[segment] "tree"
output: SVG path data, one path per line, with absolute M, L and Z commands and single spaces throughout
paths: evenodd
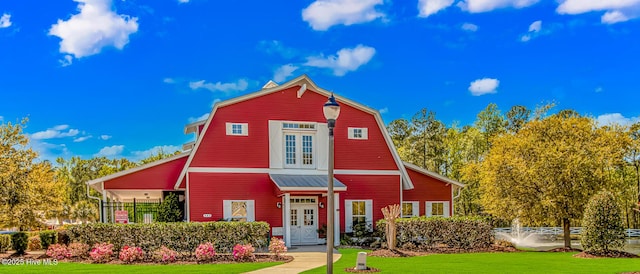
M 571 221 L 581 219 L 586 200 L 598 191 L 617 182 L 610 177 L 611 171 L 617 169 L 621 164 L 628 140 L 623 133 L 609 127 L 598 127 L 593 119 L 584 117 L 553 115 L 544 119 L 528 121 L 516 134 L 505 134 L 493 139 L 493 144 L 485 160 L 482 164 L 480 188 L 482 194 L 481 201 L 485 211 L 506 221 L 517 217 L 526 223 L 540 225 L 562 221 L 565 247 L 571 247 L 569 230 Z
M 94 202 L 87 200 L 82 200 L 75 204 L 72 214 L 73 218 L 82 222 L 82 224 L 86 224 L 89 221 L 94 221 L 98 219 L 98 210 L 97 206 Z
M 530 110 L 524 106 L 518 105 L 514 106 L 506 113 L 507 121 L 506 130 L 512 133 L 517 133 L 522 127 L 529 119 L 531 114 L 531 110 Z
M 603 190 L 592 197 L 586 207 L 582 222 L 581 244 L 586 251 L 594 253 L 607 253 L 611 250 L 615 250 L 623 247 L 625 242 L 625 230 L 623 224 L 620 207 L 617 203 L 613 193 Z
M 166 196 L 159 206 L 158 209 L 158 213 L 157 222 L 179 222 L 183 220 L 182 211 L 180 208 L 178 198 L 175 193 L 171 193 Z
M 0 125 L 0 227 L 17 227 L 21 230 L 25 230 L 31 227 L 41 226 L 45 217 L 50 214 L 50 210 L 58 208 L 61 204 L 64 196 L 64 185 L 55 175 L 54 169 L 48 161 L 37 161 L 38 154 L 28 147 L 29 140 L 22 130 L 28 120 L 24 119 L 20 124 L 9 123 Z

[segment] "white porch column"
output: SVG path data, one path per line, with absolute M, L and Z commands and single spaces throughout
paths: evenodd
M 340 198 L 339 193 L 334 193 L 335 198 L 334 199 L 334 208 L 335 212 L 334 217 L 334 247 L 339 246 L 340 244 L 340 203 Z
M 108 201 L 106 192 L 104 189 L 104 184 L 103 182 L 102 199 L 102 220 L 100 220 L 104 223 L 108 223 L 107 216 L 107 203 Z
M 114 196 L 111 192 L 109 196 L 110 196 L 111 208 L 111 223 L 115 223 L 115 201 Z
M 291 247 L 291 230 L 290 223 L 291 225 L 290 217 L 291 219 L 290 210 L 290 195 L 289 193 L 285 193 L 282 197 L 283 201 L 282 200 L 283 208 L 283 220 L 284 236 L 285 244 L 287 247 Z

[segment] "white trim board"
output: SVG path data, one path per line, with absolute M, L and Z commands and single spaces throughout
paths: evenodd
M 281 169 L 259 168 L 239 168 L 217 167 L 189 167 L 186 171 L 193 173 L 245 173 L 254 174 L 258 173 L 277 174 L 306 175 L 327 175 L 327 170 L 305 169 Z M 349 170 L 337 169 L 333 171 L 335 175 L 400 175 L 399 170 Z

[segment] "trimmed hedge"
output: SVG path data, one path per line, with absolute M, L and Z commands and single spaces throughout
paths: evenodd
M 4 253 L 10 249 L 12 245 L 11 236 L 12 235 L 6 234 L 0 234 L 0 253 Z
M 485 248 L 490 246 L 493 242 L 493 234 L 491 224 L 486 220 L 481 218 L 469 217 L 453 217 L 449 218 L 439 217 L 413 217 L 396 219 L 397 229 L 397 243 L 400 247 L 406 244 L 423 249 L 427 249 L 441 245 L 445 245 L 451 248 L 464 249 Z M 376 226 L 378 231 L 383 237 L 383 242 L 386 242 L 385 227 L 385 220 L 379 220 Z
M 11 235 L 11 240 L 13 249 L 16 251 L 16 254 L 24 254 L 28 246 L 28 234 L 22 231 L 15 233 Z
M 71 242 L 78 242 L 92 246 L 97 243 L 107 242 L 114 245 L 114 250 L 119 250 L 126 245 L 140 247 L 149 254 L 163 246 L 179 252 L 193 252 L 199 244 L 211 241 L 220 252 L 231 252 L 236 244 L 251 244 L 257 247 L 263 247 L 267 245 L 270 228 L 267 222 L 205 222 L 203 223 L 162 223 L 140 224 L 104 224 L 100 223 L 72 226 L 68 228 L 68 234 Z
M 44 230 L 39 233 L 40 241 L 41 241 L 42 249 L 47 250 L 49 246 L 53 244 L 57 244 L 57 231 L 51 230 Z

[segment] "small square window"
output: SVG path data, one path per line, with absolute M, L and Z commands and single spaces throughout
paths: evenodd
M 226 135 L 244 136 L 248 136 L 248 124 L 246 123 L 226 123 Z
M 366 128 L 359 128 L 349 127 L 348 130 L 348 138 L 350 139 L 363 140 L 367 140 L 368 138 L 368 129 Z

